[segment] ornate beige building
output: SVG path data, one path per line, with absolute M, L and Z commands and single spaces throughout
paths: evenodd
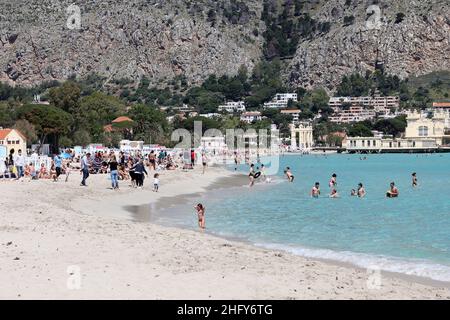
M 404 137 L 400 138 L 366 137 L 349 137 L 347 143 L 347 150 L 350 152 L 376 152 L 380 151 L 393 152 L 397 151 L 400 152 L 407 150 L 411 151 L 425 149 L 436 149 L 450 145 L 450 130 L 445 127 L 445 125 L 448 115 L 443 112 L 435 111 L 431 118 L 426 113 L 410 112 L 407 115 L 407 125 Z
M 313 128 L 311 124 L 306 122 L 301 122 L 297 124 L 290 124 L 291 132 L 291 146 L 292 150 L 296 150 L 299 148 L 303 150 L 307 149 L 311 149 L 313 145 Z

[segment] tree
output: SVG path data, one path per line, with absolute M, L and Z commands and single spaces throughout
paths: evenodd
M 48 93 L 49 101 L 51 104 L 67 112 L 72 113 L 77 109 L 80 97 L 81 97 L 81 90 L 80 86 L 76 83 L 72 81 L 65 81 L 62 86 L 58 87 L 51 88 Z
M 158 109 L 152 106 L 140 104 L 137 104 L 132 106 L 128 113 L 129 117 L 133 120 L 133 133 L 135 139 L 142 140 L 148 143 L 163 143 L 167 141 L 165 134 L 168 128 L 168 124 L 164 114 Z
M 389 134 L 394 136 L 398 136 L 405 131 L 407 125 L 406 116 L 400 116 L 393 119 L 384 119 L 380 120 L 375 123 L 374 128 L 375 129 L 384 133 Z
M 28 104 L 19 108 L 17 112 L 19 119 L 25 119 L 33 124 L 39 137 L 41 145 L 48 139 L 52 141 L 55 148 L 58 148 L 58 139 L 61 134 L 67 133 L 73 120 L 70 114 L 52 105 L 44 105 Z
M 21 119 L 15 122 L 14 128 L 21 132 L 26 138 L 27 140 L 27 144 L 31 145 L 32 143 L 36 142 L 38 138 L 37 135 L 36 130 L 33 124 L 32 124 L 28 121 L 24 119 Z
M 82 98 L 79 103 L 79 107 L 75 110 L 73 114 L 75 122 L 74 127 L 78 130 L 82 129 L 87 131 L 94 141 L 99 141 L 102 139 L 103 127 L 119 116 L 125 114 L 125 106 L 120 100 L 115 97 L 106 95 L 106 94 L 99 92 L 95 92 L 90 95 Z
M 373 135 L 370 128 L 365 124 L 360 122 L 352 125 L 349 130 L 349 136 L 354 137 L 372 137 Z
M 73 135 L 73 143 L 76 145 L 85 147 L 91 143 L 91 137 L 88 131 L 86 130 L 77 130 Z

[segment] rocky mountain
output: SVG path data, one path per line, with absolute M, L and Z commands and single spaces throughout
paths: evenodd
M 381 1 L 342 0 L 344 1 L 326 1 L 314 15 L 332 23 L 329 32 L 299 44 L 294 58 L 290 62 L 285 75 L 286 81 L 292 84 L 308 87 L 320 85 L 329 89 L 334 88 L 343 75 L 357 71 L 364 75 L 366 70 L 374 70 L 377 62 L 388 74 L 397 75 L 401 78 L 426 74 L 438 70 L 450 70 L 450 4 L 447 0 L 439 1 L 407 0 Z
M 264 26 L 259 19 L 261 7 L 260 1 L 234 1 L 132 0 L 125 1 L 107 0 L 89 0 L 77 1 L 80 11 L 80 29 L 77 28 L 76 7 L 70 7 L 74 0 L 1 0 L 0 23 L 0 80 L 26 85 L 48 80 L 65 79 L 73 74 L 82 77 L 92 72 L 118 79 L 123 77 L 137 79 L 143 74 L 154 80 L 167 79 L 184 73 L 191 82 L 201 81 L 208 74 L 234 74 L 242 64 L 250 69 L 259 61 L 263 37 L 252 30 L 263 30 Z
M 301 37 L 294 54 L 283 59 L 285 66 L 283 77 L 286 83 L 306 87 L 323 86 L 332 90 L 344 74 L 374 70 L 376 63 L 388 73 L 405 77 L 450 69 L 450 6 L 447 0 L 331 0 L 327 1 L 263 0 L 196 0 L 131 0 L 125 1 L 103 0 L 80 0 L 75 2 L 79 9 L 81 20 L 77 20 L 77 7 L 71 6 L 74 0 L 0 0 L 0 80 L 11 84 L 30 85 L 50 80 L 62 80 L 74 75 L 81 78 L 91 73 L 98 73 L 110 79 L 128 78 L 137 79 L 144 75 L 150 78 L 154 83 L 184 74 L 191 83 L 199 83 L 211 74 L 235 74 L 242 64 L 250 70 L 264 57 L 265 32 L 268 27 L 262 18 L 263 7 L 269 2 L 281 7 L 289 6 L 296 1 L 312 18 L 330 25 L 310 37 Z

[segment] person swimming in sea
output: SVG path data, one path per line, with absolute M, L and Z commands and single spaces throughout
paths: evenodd
M 365 196 L 366 194 L 365 188 L 364 187 L 362 183 L 359 183 L 358 186 L 357 192 L 357 196 L 361 198 Z
M 329 182 L 329 187 L 331 188 L 335 188 L 337 185 L 337 175 L 334 173 L 333 173 L 331 178 Z
M 415 171 L 413 174 L 412 172 L 412 187 L 417 187 L 418 185 L 417 175 Z
M 338 198 L 339 196 L 339 195 L 336 189 L 334 188 L 333 187 L 329 196 L 331 198 Z
M 318 198 L 320 194 L 320 183 L 318 182 L 316 182 L 311 191 L 311 196 L 315 198 Z
M 357 192 L 354 188 L 353 190 L 352 188 L 351 193 L 350 195 L 353 196 L 357 196 Z
M 391 198 L 393 198 L 398 197 L 399 193 L 399 192 L 394 182 L 391 182 L 390 184 L 390 188 L 386 193 L 386 197 Z
M 286 167 L 285 171 L 284 172 L 289 182 L 293 182 L 294 181 L 294 177 L 290 169 L 290 167 Z

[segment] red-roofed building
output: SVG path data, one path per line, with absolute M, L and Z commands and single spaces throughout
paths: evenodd
M 128 117 L 124 116 L 121 116 L 112 121 L 112 123 L 118 123 L 129 122 L 133 122 L 133 120 Z
M 12 148 L 13 149 L 17 152 L 20 148 L 25 154 L 27 147 L 26 137 L 19 131 L 15 129 L 11 129 L 7 128 L 8 129 L 0 129 L 0 146 L 2 146 L 6 147 L 6 150 L 8 154 Z

